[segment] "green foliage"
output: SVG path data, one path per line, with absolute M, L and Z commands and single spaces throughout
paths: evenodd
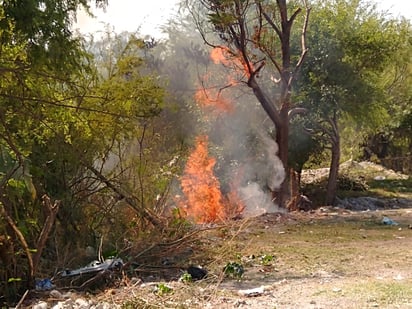
M 13 31 L 9 33 L 6 37 L 2 37 L 2 42 L 13 42 L 17 45 L 25 44 L 26 48 L 28 61 L 33 65 L 38 67 L 42 66 L 53 71 L 58 70 L 62 77 L 65 73 L 70 74 L 74 69 L 82 66 L 82 55 L 83 53 L 79 47 L 80 40 L 72 35 L 71 28 L 78 8 L 83 8 L 88 12 L 90 0 L 60 0 L 56 1 L 52 0 L 41 1 L 35 0 L 24 0 L 20 1 L 6 0 L 1 2 L 1 9 L 4 13 L 4 17 L 1 17 L 0 28 L 7 24 L 13 24 Z M 102 5 L 106 4 L 107 0 L 98 0 L 94 2 Z M 6 23 L 3 18 L 7 19 Z
M 145 75 L 142 69 L 141 49 L 144 45 L 142 40 L 131 37 L 119 54 L 115 54 L 109 74 L 103 75 L 97 69 L 105 64 L 94 62 L 91 54 L 87 53 L 80 39 L 73 37 L 69 30 L 78 6 L 87 6 L 88 1 L 24 1 L 20 3 L 4 0 L 0 6 L 0 167 L 0 201 L 5 211 L 16 223 L 29 247 L 33 247 L 33 251 L 46 216 L 38 198 L 46 193 L 53 199 L 62 199 L 59 216 L 65 224 L 57 224 L 56 235 L 70 235 L 70 239 L 59 238 L 55 244 L 49 248 L 48 254 L 52 257 L 69 243 L 75 246 L 95 245 L 92 233 L 105 232 L 104 219 L 123 218 L 114 206 L 118 201 L 118 196 L 105 188 L 105 184 L 90 171 L 89 167 L 96 166 L 117 186 L 127 187 L 136 196 L 144 196 L 141 201 L 143 207 L 152 207 L 154 198 L 157 194 L 167 192 L 167 180 L 172 178 L 177 167 L 170 163 L 172 157 L 164 149 L 164 141 L 168 137 L 160 132 L 161 124 L 155 120 L 163 110 L 164 91 L 160 86 L 156 77 Z M 17 255 L 18 265 L 11 265 L 16 272 L 15 277 L 28 271 L 21 261 L 23 254 Z M 136 179 L 130 171 L 132 166 L 139 172 L 139 194 L 135 194 Z M 124 230 L 118 230 L 109 241 L 115 242 L 114 238 L 124 234 Z M 13 235 L 13 240 L 19 253 L 19 239 Z M 106 165 L 116 161 L 116 169 Z M 0 229 L 5 230 L 3 217 Z
M 331 132 L 335 129 L 329 125 L 332 119 L 338 119 L 337 123 L 340 127 L 355 126 L 359 137 L 358 141 L 353 141 L 352 135 L 342 136 L 341 141 L 349 140 L 343 146 L 351 149 L 346 152 L 353 154 L 357 145 L 367 133 L 380 127 L 388 122 L 390 111 L 387 107 L 390 99 L 387 94 L 386 88 L 382 85 L 383 78 L 381 74 L 393 66 L 405 38 L 401 33 L 399 26 L 399 21 L 385 18 L 376 8 L 368 2 L 358 1 L 330 1 L 326 6 L 324 2 L 316 2 L 312 4 L 311 21 L 307 35 L 307 46 L 311 48 L 302 69 L 302 77 L 297 86 L 298 94 L 296 98 L 309 110 L 308 117 L 312 123 L 306 123 L 306 128 L 310 128 L 313 133 L 318 132 L 316 139 L 318 143 L 327 146 L 331 141 Z
M 366 181 L 363 177 L 355 177 L 350 175 L 344 174 L 338 176 L 338 189 L 344 191 L 366 191 L 370 188 L 369 187 Z
M 160 283 L 156 285 L 155 289 L 155 293 L 160 296 L 162 296 L 166 294 L 169 294 L 173 292 L 173 289 L 169 287 L 165 284 L 164 283 Z
M 310 122 L 306 118 L 300 117 L 295 117 L 291 122 L 290 126 L 289 137 L 289 166 L 291 167 L 296 171 L 300 172 L 305 164 L 310 160 L 312 163 L 319 164 L 322 158 L 321 154 L 324 149 L 324 143 L 320 142 L 309 132 L 307 132 L 305 126 L 309 126 Z M 310 158 L 312 157 L 319 159 L 318 161 Z
M 405 194 L 412 195 L 412 180 L 410 176 L 409 178 L 405 179 L 390 179 L 378 180 L 372 179 L 368 181 L 371 191 L 381 192 L 386 191 L 388 196 L 393 196 L 397 197 L 402 194 Z
M 193 282 L 193 278 L 192 278 L 191 274 L 190 274 L 187 272 L 186 272 L 182 274 L 179 280 L 182 281 L 182 282 L 187 284 L 188 283 Z
M 274 256 L 269 254 L 264 254 L 260 256 L 260 263 L 265 266 L 271 265 L 274 260 Z
M 239 279 L 243 276 L 244 272 L 244 268 L 242 264 L 235 262 L 228 262 L 224 268 L 223 270 L 224 274 L 230 277 L 236 278 Z
M 10 283 L 15 282 L 21 282 L 22 280 L 22 278 L 8 278 L 8 282 Z

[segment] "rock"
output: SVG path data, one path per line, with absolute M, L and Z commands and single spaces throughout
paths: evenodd
M 47 309 L 48 307 L 48 306 L 47 302 L 42 301 L 38 303 L 34 305 L 33 305 L 32 309 Z
M 58 302 L 53 306 L 50 308 L 55 309 L 61 309 L 68 308 L 72 308 L 72 306 L 68 306 L 64 303 L 66 302 L 61 301 L 59 302 Z
M 75 300 L 75 302 L 76 308 L 81 309 L 89 309 L 90 307 L 90 305 L 88 301 L 82 298 L 79 298 Z
M 108 302 L 105 302 L 97 304 L 91 307 L 94 309 L 109 309 L 117 307 L 112 304 L 106 303 Z
M 52 307 L 50 308 L 55 309 L 61 309 L 72 308 L 76 308 L 72 300 L 70 299 L 69 299 L 65 301 L 60 301 Z
M 58 299 L 64 299 L 63 294 L 56 290 L 51 290 L 49 294 L 51 298 L 52 297 Z
M 373 211 L 379 209 L 385 208 L 386 202 L 385 200 L 372 197 L 359 197 L 355 198 L 351 198 L 339 199 L 337 203 L 337 206 L 342 208 L 347 209 L 354 211 L 366 211 L 368 210 Z

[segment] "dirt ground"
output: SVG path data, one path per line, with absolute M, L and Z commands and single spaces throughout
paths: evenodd
M 322 208 L 311 213 L 268 214 L 255 218 L 233 222 L 228 225 L 212 227 L 201 232 L 188 244 L 191 254 L 186 260 L 170 254 L 170 268 L 177 271 L 170 276 L 162 276 L 158 271 L 151 277 L 136 273 L 136 278 L 124 280 L 120 287 L 107 289 L 97 294 L 76 294 L 76 297 L 92 298 L 96 301 L 105 303 L 112 307 L 135 308 L 286 308 L 412 308 L 412 208 L 359 212 L 330 208 Z M 201 264 L 208 272 L 208 276 L 203 280 L 192 282 L 178 280 L 183 271 L 175 266 L 184 263 Z M 244 273 L 240 278 L 223 273 L 223 269 L 230 262 L 243 267 Z M 381 221 L 385 217 L 392 219 L 398 225 L 386 225 Z M 49 305 L 54 300 L 49 297 Z M 178 252 L 187 252 L 187 248 Z

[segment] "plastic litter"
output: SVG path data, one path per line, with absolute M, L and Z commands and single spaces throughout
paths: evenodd
M 113 258 L 109 258 L 102 262 L 98 261 L 94 261 L 88 264 L 87 266 L 73 270 L 64 270 L 58 274 L 62 277 L 69 277 L 78 276 L 86 274 L 91 274 L 99 272 L 105 270 L 118 270 L 122 268 L 123 267 L 123 263 L 122 259 L 118 258 L 114 259 Z
M 398 225 L 400 224 L 395 221 L 387 217 L 383 217 L 382 222 L 383 224 L 388 225 Z
M 238 294 L 241 296 L 251 297 L 255 297 L 263 295 L 265 291 L 265 287 L 263 286 L 257 288 L 242 290 L 238 290 Z
M 200 280 L 204 279 L 207 275 L 208 272 L 204 269 L 200 267 L 193 266 L 189 266 L 191 267 L 188 267 L 187 271 L 191 276 L 193 280 Z
M 54 286 L 51 280 L 47 278 L 46 279 L 38 280 L 36 280 L 35 287 L 36 290 L 50 290 L 54 288 Z

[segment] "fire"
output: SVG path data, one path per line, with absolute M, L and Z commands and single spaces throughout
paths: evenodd
M 228 66 L 232 65 L 232 61 L 230 59 L 230 55 L 228 49 L 224 47 L 216 47 L 214 48 L 213 48 L 210 54 L 210 57 L 215 64 L 219 64 L 220 63 L 226 66 Z
M 230 185 L 231 191 L 225 196 L 222 195 L 219 181 L 214 174 L 214 167 L 216 163 L 216 159 L 210 156 L 208 150 L 208 135 L 197 136 L 196 145 L 189 157 L 181 181 L 181 187 L 185 197 L 185 203 L 180 203 L 180 207 L 181 212 L 198 223 L 207 223 L 221 221 L 229 217 L 233 218 L 239 216 L 243 211 L 245 207 L 238 194 L 235 187 L 235 181 Z M 212 87 L 207 88 L 203 85 L 209 83 L 213 76 L 207 75 L 203 77 L 203 81 L 199 88 L 195 94 L 195 99 L 201 108 L 207 111 L 220 114 L 234 111 L 234 103 L 223 95 L 223 90 L 239 83 L 236 75 L 245 74 L 244 70 L 245 68 L 240 58 L 232 55 L 227 49 L 221 48 L 214 48 L 210 55 L 215 64 L 221 63 L 226 66 L 236 68 L 233 72 L 235 74 L 226 77 L 226 86 L 222 88 Z
M 224 98 L 221 94 L 221 92 L 219 92 L 215 89 L 211 89 L 199 88 L 195 94 L 195 98 L 198 104 L 203 108 L 209 108 L 213 113 L 226 112 L 232 112 L 234 109 L 233 104 L 229 100 Z
M 249 62 L 249 68 L 248 66 L 240 55 L 235 55 L 230 52 L 228 48 L 220 46 L 212 49 L 210 56 L 212 60 L 215 64 L 222 64 L 227 67 L 231 67 L 235 69 L 235 73 L 242 74 L 246 74 L 247 77 L 250 77 L 251 72 L 254 70 L 253 64 Z M 228 80 L 232 83 L 239 83 L 234 81 L 237 79 L 231 76 L 227 76 Z
M 184 175 L 181 179 L 182 190 L 186 197 L 187 201 L 186 207 L 183 209 L 187 216 L 192 218 L 198 223 L 206 223 L 220 221 L 225 218 L 225 212 L 222 195 L 220 189 L 220 184 L 213 171 L 216 160 L 208 155 L 208 137 L 205 135 L 196 138 L 196 147 L 189 157 L 185 168 Z
M 204 84 L 209 84 L 213 76 L 207 75 L 203 76 L 203 81 L 196 92 L 195 95 L 196 102 L 203 108 L 207 108 L 214 113 L 227 112 L 233 112 L 234 108 L 233 102 L 229 99 L 223 96 L 223 90 L 239 84 L 239 76 L 243 75 L 250 76 L 250 72 L 248 72 L 254 68 L 248 68 L 240 56 L 233 55 L 226 47 L 214 47 L 210 53 L 210 57 L 215 64 L 222 64 L 227 67 L 234 69 L 231 74 L 227 75 L 226 78 L 225 86 L 221 88 L 215 87 L 205 87 Z

